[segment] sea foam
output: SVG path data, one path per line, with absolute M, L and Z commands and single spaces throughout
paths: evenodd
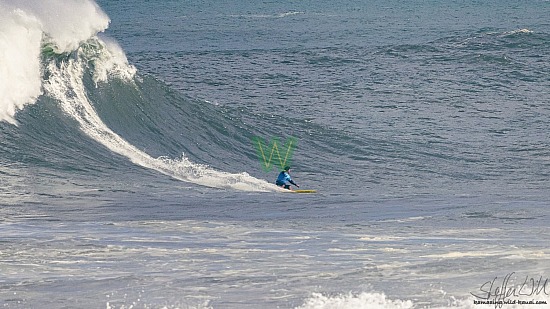
M 0 43 L 3 59 L 0 63 L 0 120 L 16 124 L 15 113 L 26 105 L 35 103 L 41 94 L 56 99 L 66 115 L 76 120 L 84 133 L 113 152 L 126 157 L 135 164 L 152 169 L 180 180 L 205 186 L 250 191 L 274 191 L 276 186 L 255 178 L 246 173 L 234 174 L 215 170 L 207 166 L 193 163 L 184 156 L 180 159 L 154 158 L 134 146 L 107 127 L 95 110 L 93 102 L 89 99 L 87 86 L 84 81 L 86 75 L 91 74 L 97 88 L 101 82 L 108 82 L 111 76 L 124 80 L 130 86 L 136 86 L 133 82 L 136 70 L 127 60 L 124 52 L 116 42 L 99 34 L 108 27 L 109 18 L 94 2 L 85 0 L 53 1 L 9 0 L 1 3 L 0 18 L 1 22 Z
M 46 0 L 1 0 L 0 5 L 0 121 L 5 121 L 16 124 L 15 115 L 17 111 L 23 109 L 26 105 L 35 103 L 37 99 L 42 93 L 42 82 L 41 53 L 44 45 L 57 54 L 70 52 L 78 48 L 80 44 L 108 27 L 109 18 L 98 6 L 95 2 L 86 0 L 68 0 L 64 1 Z
M 386 295 L 382 293 L 368 293 L 364 292 L 359 294 L 348 294 L 333 296 L 329 296 L 318 293 L 313 293 L 310 298 L 305 301 L 303 305 L 295 308 L 296 309 L 377 309 L 406 309 L 413 308 L 413 302 L 409 300 L 392 300 L 386 297 Z

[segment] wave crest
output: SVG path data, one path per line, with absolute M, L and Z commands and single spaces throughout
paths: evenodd
M 42 84 L 43 76 L 41 60 L 42 51 L 49 55 L 66 53 L 76 50 L 81 44 L 107 28 L 110 20 L 95 2 L 87 0 L 82 1 L 74 0 L 61 1 L 49 0 L 4 0 L 0 6 L 0 48 L 1 58 L 10 60 L 0 62 L 0 121 L 6 121 L 16 125 L 15 115 L 17 111 L 23 109 L 25 105 L 33 104 L 42 93 Z
M 14 116 L 17 111 L 23 109 L 25 105 L 34 103 L 41 94 L 40 49 L 42 37 L 42 33 L 40 21 L 35 17 L 19 9 L 6 10 L 0 5 L 0 56 L 2 60 L 0 63 L 0 121 L 5 121 L 16 124 Z
M 65 114 L 76 121 L 81 131 L 114 153 L 125 157 L 135 164 L 170 176 L 180 180 L 210 187 L 235 189 L 249 191 L 275 191 L 275 186 L 245 173 L 235 174 L 215 170 L 207 166 L 193 163 L 184 156 L 178 160 L 161 157 L 156 159 L 134 146 L 108 127 L 100 117 L 90 96 L 101 83 L 110 83 L 113 77 L 123 81 L 125 86 L 138 87 L 134 79 L 136 69 L 128 63 L 124 52 L 115 41 L 98 34 L 108 26 L 109 19 L 94 2 L 86 0 L 54 1 L 55 0 L 37 1 L 23 0 L 6 4 L 11 10 L 0 10 L 0 23 L 0 50 L 4 53 L 3 58 L 14 58 L 9 62 L 0 62 L 0 120 L 16 124 L 15 113 L 26 105 L 36 103 L 40 94 L 54 99 Z M 94 84 L 86 83 L 90 76 Z

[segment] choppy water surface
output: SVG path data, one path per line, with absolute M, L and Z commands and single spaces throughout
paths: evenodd
M 325 2 L 299 1 L 231 3 L 168 1 L 0 1 L 0 46 L 5 53 L 0 66 L 0 301 L 5 308 L 481 308 L 474 300 L 518 300 L 548 302 L 550 291 L 548 260 L 549 88 L 549 1 L 464 1 L 455 3 L 417 1 Z M 302 188 L 319 190 L 314 196 L 282 193 L 272 184 L 278 171 L 264 172 L 252 138 L 297 138 L 292 158 L 293 176 Z M 506 297 L 499 297 L 494 288 L 522 287 Z M 506 308 L 548 308 L 548 304 L 516 304 Z

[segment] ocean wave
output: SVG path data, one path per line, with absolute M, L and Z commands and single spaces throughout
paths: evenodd
M 54 53 L 68 53 L 78 48 L 80 44 L 101 31 L 107 28 L 109 20 L 106 14 L 92 1 L 80 1 L 72 0 L 60 2 L 52 0 L 38 1 L 25 1 L 5 0 L 0 5 L 0 48 L 3 52 L 3 58 L 11 61 L 0 62 L 0 121 L 5 121 L 16 124 L 15 113 L 26 105 L 33 104 L 42 93 L 41 85 L 42 75 L 40 59 L 43 46 L 45 45 Z
M 275 191 L 275 186 L 245 173 L 229 173 L 213 169 L 206 165 L 192 163 L 185 155 L 178 159 L 170 159 L 166 157 L 154 158 L 129 142 L 109 128 L 98 113 L 94 96 L 102 96 L 100 84 L 117 83 L 123 85 L 115 89 L 122 92 L 110 94 L 105 101 L 113 105 L 131 90 L 139 87 L 134 80 L 136 73 L 135 67 L 129 64 L 124 52 L 115 40 L 98 34 L 107 28 L 109 19 L 93 1 L 75 1 L 61 3 L 54 1 L 29 1 L 13 2 L 3 5 L 10 9 L 1 10 L 3 31 L 0 41 L 0 48 L 15 61 L 6 64 L 2 63 L 0 69 L 0 81 L 2 97 L 0 97 L 0 121 L 16 124 L 16 113 L 27 106 L 41 101 L 40 96 L 54 99 L 64 114 L 75 120 L 78 127 L 88 138 L 97 142 L 112 152 L 125 157 L 135 164 L 167 175 L 179 180 L 210 187 L 235 189 L 249 191 Z M 125 104 L 138 104 L 129 100 L 124 99 Z M 87 83 L 86 79 L 91 79 L 92 83 Z M 142 96 L 135 100 L 145 100 Z M 138 93 L 144 91 L 137 89 Z
M 26 105 L 34 103 L 38 97 L 42 94 L 41 85 L 40 62 L 40 47 L 42 38 L 42 34 L 40 22 L 37 18 L 19 9 L 13 9 L 9 10 L 0 4 L 0 47 L 3 59 L 10 59 L 10 61 L 0 61 L 0 121 L 5 121 L 16 124 L 14 116 L 17 111 L 23 109 Z

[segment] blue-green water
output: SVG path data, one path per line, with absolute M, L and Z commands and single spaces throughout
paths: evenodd
M 7 308 L 481 308 L 473 302 L 496 276 L 495 287 L 513 272 L 508 287 L 550 276 L 548 238 L 550 151 L 550 76 L 550 1 L 271 1 L 220 3 L 213 1 L 97 1 L 0 1 L 0 48 L 6 52 L 0 63 L 0 236 L 0 302 Z M 298 143 L 292 157 L 292 175 L 301 188 L 319 190 L 314 196 L 279 193 L 272 184 L 279 171 L 264 172 L 253 142 L 255 136 L 265 139 L 295 137 Z M 550 286 L 544 289 L 521 298 L 549 302 Z M 507 306 L 514 308 L 549 308 L 540 304 Z

